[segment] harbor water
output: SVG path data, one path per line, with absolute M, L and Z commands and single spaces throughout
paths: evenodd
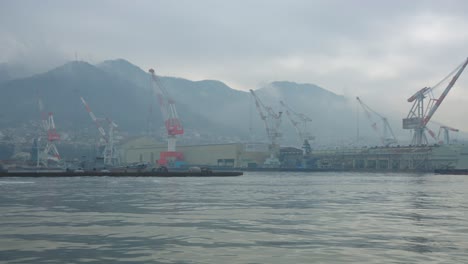
M 111 177 L 53 178 L 0 178 L 0 263 L 468 263 L 468 176 L 458 175 L 410 174 L 246 172 L 242 177 L 182 178 L 115 178 Z

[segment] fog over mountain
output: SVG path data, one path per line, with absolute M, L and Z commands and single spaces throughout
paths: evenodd
M 252 129 L 251 139 L 265 139 L 264 125 L 257 114 L 252 98 L 249 93 L 236 90 L 219 81 L 210 80 L 196 81 L 190 81 L 182 78 L 162 77 L 162 81 L 178 104 L 186 105 L 196 110 L 199 114 L 216 123 L 240 132 L 243 136 Z M 337 95 L 321 87 L 310 84 L 301 84 L 285 81 L 276 81 L 262 87 L 257 87 L 257 92 L 264 103 L 280 111 L 284 111 L 278 103 L 282 100 L 289 103 L 292 108 L 311 117 L 313 121 L 310 126 L 312 131 L 317 137 L 327 141 L 348 138 L 355 130 L 355 121 L 349 100 L 343 96 Z M 113 61 L 106 61 L 98 65 L 102 69 L 114 73 L 146 90 L 149 86 L 148 75 L 140 69 L 122 59 Z M 285 142 L 295 142 L 297 137 L 293 128 L 285 115 L 282 122 L 282 128 L 285 133 Z
M 468 17 L 465 12 L 468 2 L 460 0 L 446 2 L 426 0 L 405 1 L 399 0 L 390 2 L 365 0 L 349 1 L 278 1 L 224 2 L 208 0 L 192 1 L 38 1 L 0 1 L 0 84 L 6 80 L 23 79 L 44 73 L 69 61 L 86 61 L 112 76 L 115 80 L 126 81 L 138 87 L 146 87 L 147 80 L 140 76 L 150 68 L 155 68 L 157 75 L 183 78 L 163 78 L 174 91 L 182 115 L 198 113 L 200 124 L 214 119 L 220 130 L 241 134 L 250 133 L 244 117 L 250 106 L 238 110 L 237 105 L 244 103 L 248 90 L 266 88 L 279 81 L 287 81 L 299 84 L 313 84 L 346 99 L 347 109 L 335 104 L 313 109 L 323 101 L 310 99 L 311 115 L 319 108 L 322 114 L 315 118 L 314 132 L 325 137 L 346 133 L 348 138 L 357 137 L 356 123 L 361 124 L 359 134 L 365 137 L 373 133 L 364 116 L 350 118 L 351 112 L 356 110 L 355 96 L 359 96 L 362 100 L 389 119 L 397 134 L 409 138 L 408 131 L 401 131 L 401 119 L 407 115 L 411 105 L 406 100 L 421 88 L 435 85 L 466 58 L 468 42 Z M 468 111 L 468 78 L 464 72 L 433 118 L 446 125 L 468 131 L 468 125 L 464 121 Z M 222 101 L 223 108 L 214 108 L 219 104 L 215 94 L 229 91 L 231 99 Z M 125 61 L 101 62 L 110 58 L 123 58 L 139 66 L 125 67 Z M 303 85 L 296 86 L 309 94 L 296 99 L 302 101 L 316 96 Z M 188 87 L 196 87 L 204 89 L 201 95 L 191 95 Z M 213 100 L 197 106 L 198 111 L 193 110 L 194 100 Z M 303 111 L 305 102 L 298 104 L 288 100 L 288 104 Z M 260 135 L 262 126 L 253 121 L 254 133 Z M 443 89 L 434 90 L 434 96 L 438 98 Z M 142 112 L 138 111 L 139 116 L 132 119 L 144 119 Z M 204 80 L 219 80 L 221 84 Z M 184 106 L 190 109 L 184 114 Z M 206 111 L 211 111 L 208 119 Z
M 45 72 L 28 77 L 0 82 L 0 114 L 0 129 L 20 127 L 29 122 L 37 122 L 40 118 L 38 107 L 38 97 L 42 99 L 46 112 L 53 112 L 58 130 L 64 133 L 89 133 L 97 135 L 97 131 L 80 100 L 81 96 L 85 98 L 97 117 L 113 119 L 119 126 L 120 133 L 127 136 L 156 135 L 162 142 L 164 135 L 163 123 L 159 107 L 151 86 L 151 79 L 147 71 L 123 59 L 104 61 L 95 65 L 81 61 L 73 61 Z M 158 76 L 176 105 L 179 115 L 187 133 L 180 141 L 185 144 L 250 141 L 267 142 L 264 125 L 258 114 L 252 97 L 249 92 L 234 89 L 219 80 L 209 80 L 193 81 L 179 77 Z M 379 136 L 371 126 L 375 122 L 380 130 L 384 128 L 380 119 L 374 115 L 370 121 L 356 102 L 355 97 L 339 95 L 317 85 L 287 81 L 276 81 L 253 88 L 264 104 L 270 106 L 276 111 L 286 111 L 280 105 L 280 101 L 284 101 L 294 111 L 307 115 L 312 120 L 308 125 L 309 131 L 316 139 L 314 143 L 315 147 L 366 145 L 380 145 Z M 399 113 L 387 112 L 383 107 L 361 97 L 364 102 L 388 119 L 400 143 L 407 144 L 410 137 L 409 132 L 401 129 L 401 120 L 404 116 Z M 300 146 L 300 141 L 287 115 L 283 115 L 281 128 L 283 145 Z M 441 124 L 431 123 L 430 127 L 436 134 Z M 462 140 L 467 136 L 461 132 L 451 136 Z
M 3 95 L 0 99 L 0 111 L 7 114 L 0 121 L 0 128 L 21 126 L 23 122 L 39 120 L 38 97 L 42 99 L 46 110 L 54 113 L 58 129 L 69 130 L 90 129 L 94 126 L 80 100 L 81 96 L 85 98 L 95 114 L 100 117 L 110 118 L 119 124 L 121 130 L 132 135 L 141 135 L 146 132 L 150 121 L 160 131 L 163 123 L 155 97 L 151 90 L 151 79 L 147 72 L 125 60 L 119 59 L 105 61 L 94 66 L 86 62 L 78 61 L 70 62 L 44 73 L 25 78 L 7 81 L 0 84 L 0 90 Z M 179 114 L 185 128 L 201 134 L 202 137 L 234 137 L 244 141 L 251 140 L 266 141 L 264 126 L 255 108 L 250 93 L 233 89 L 220 81 L 214 80 L 192 81 L 181 78 L 162 76 L 160 80 L 176 103 Z M 287 81 L 277 81 L 257 89 L 257 93 L 265 104 L 270 105 L 278 111 L 285 111 L 280 108 L 279 101 L 283 100 L 298 112 L 304 113 L 312 118 L 311 129 L 318 139 L 331 140 L 348 138 L 354 131 L 353 112 L 348 100 L 344 97 L 312 84 L 299 84 Z M 282 127 L 285 134 L 284 143 L 293 143 L 297 141 L 293 128 L 284 115 Z M 152 103 L 154 108 L 152 117 L 149 112 L 149 108 Z

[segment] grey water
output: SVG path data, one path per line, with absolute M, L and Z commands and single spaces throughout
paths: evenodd
M 224 178 L 130 178 L 95 177 L 69 178 L 0 178 L 0 263 L 468 263 L 468 176 L 421 174 L 321 173 L 270 173 L 247 172 L 244 176 Z

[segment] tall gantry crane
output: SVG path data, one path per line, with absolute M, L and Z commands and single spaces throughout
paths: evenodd
M 270 146 L 269 148 L 270 154 L 270 158 L 265 161 L 265 165 L 270 166 L 279 166 L 280 164 L 278 157 L 277 149 L 279 149 L 278 142 L 282 135 L 279 130 L 281 123 L 282 112 L 276 112 L 269 106 L 264 105 L 263 103 L 253 90 L 250 89 L 250 92 L 254 99 L 257 110 L 265 126 L 266 132 L 270 142 Z
M 44 107 L 41 98 L 38 98 L 38 103 L 39 109 L 41 116 L 41 125 L 42 131 L 40 136 L 35 142 L 37 150 L 36 156 L 37 154 L 36 166 L 48 166 L 49 161 L 60 162 L 61 158 L 55 143 L 56 142 L 60 141 L 60 135 L 57 133 L 52 111 L 47 114 L 44 111 Z M 40 142 L 42 137 L 46 137 L 46 143 L 45 147 L 41 150 Z
M 286 115 L 295 129 L 298 136 L 301 144 L 304 151 L 304 154 L 309 155 L 312 150 L 309 141 L 315 139 L 308 130 L 307 124 L 313 120 L 304 114 L 295 111 L 287 105 L 284 101 L 280 101 L 281 105 L 285 108 Z
M 414 103 L 407 117 L 403 121 L 403 129 L 412 129 L 413 131 L 412 145 L 427 145 L 428 143 L 425 131 L 428 130 L 427 125 L 430 120 L 441 104 L 467 65 L 468 63 L 468 57 L 466 60 L 440 82 L 433 87 L 425 87 L 417 92 L 406 101 Z M 452 75 L 453 77 L 439 98 L 435 99 L 432 93 L 434 89 L 440 85 Z M 424 100 L 428 95 L 430 99 L 426 106 Z
M 364 111 L 367 118 L 376 134 L 379 136 L 381 142 L 383 146 L 388 146 L 392 144 L 396 144 L 398 142 L 395 136 L 391 127 L 388 122 L 387 118 L 383 116 L 371 108 L 366 104 L 358 97 L 356 97 L 356 99 L 359 103 Z M 381 120 L 383 127 L 383 131 L 380 130 L 379 126 L 376 121 L 374 121 L 373 115 L 377 117 Z
M 162 83 L 156 75 L 154 70 L 150 68 L 149 72 L 151 76 L 152 89 L 156 95 L 164 121 L 165 126 L 167 134 L 168 147 L 167 151 L 160 153 L 160 157 L 158 161 L 159 164 L 165 166 L 170 165 L 169 162 L 179 161 L 183 161 L 183 152 L 176 152 L 176 144 L 177 136 L 184 135 L 184 130 L 180 120 L 176 109 L 175 102 L 169 95 L 166 89 Z
M 102 156 L 104 160 L 104 165 L 109 166 L 115 166 L 119 164 L 119 156 L 115 144 L 115 131 L 118 127 L 117 124 L 108 118 L 105 119 L 108 125 L 108 132 L 105 131 L 101 124 L 100 120 L 96 117 L 87 103 L 82 96 L 80 97 L 81 100 L 93 122 L 94 122 L 100 134 L 100 143 L 104 145 L 103 151 L 102 152 Z

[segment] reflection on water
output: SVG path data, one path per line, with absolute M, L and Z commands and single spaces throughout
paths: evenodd
M 225 178 L 16 178 L 3 179 L 0 183 L 0 263 L 242 263 L 430 263 L 468 263 L 468 223 L 467 219 L 468 178 L 463 176 L 393 174 L 321 173 L 247 173 L 243 177 Z

